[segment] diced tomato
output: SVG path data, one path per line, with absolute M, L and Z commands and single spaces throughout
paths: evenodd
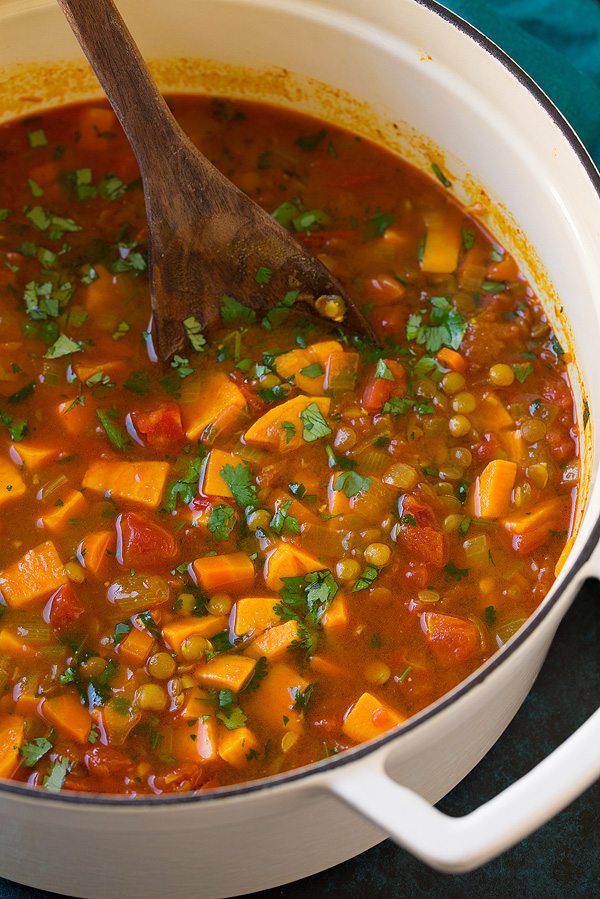
M 255 391 L 252 387 L 245 382 L 245 375 L 240 371 L 235 371 L 230 374 L 230 378 L 238 387 L 244 396 L 251 416 L 260 416 L 267 410 L 268 405 Z
M 512 544 L 513 550 L 526 559 L 536 550 L 546 543 L 550 539 L 551 535 L 549 528 L 545 526 L 534 530 L 520 534 L 513 535 L 512 540 Z
M 156 567 L 173 561 L 177 555 L 177 543 L 173 535 L 148 518 L 133 512 L 120 514 L 117 520 L 117 560 L 127 567 Z
M 86 766 L 90 774 L 103 778 L 125 773 L 130 767 L 130 760 L 120 752 L 112 747 L 98 745 L 90 749 L 85 753 L 84 760 Z
M 384 335 L 394 335 L 399 337 L 403 334 L 408 316 L 408 308 L 400 303 L 394 303 L 389 305 L 375 306 L 372 311 L 370 317 L 370 321 L 377 333 Z
M 571 458 L 575 456 L 576 447 L 567 429 L 558 424 L 554 424 L 547 429 L 546 440 L 553 458 L 560 463 L 566 462 Z
M 132 417 L 136 430 L 146 445 L 158 452 L 164 453 L 177 450 L 185 438 L 182 423 L 180 407 L 175 403 L 168 403 L 160 406 L 153 410 L 145 412 L 135 412 Z
M 203 766 L 192 762 L 183 762 L 165 775 L 161 775 L 153 778 L 153 785 L 156 791 L 169 793 L 174 792 L 195 790 L 205 785 L 207 776 L 207 772 Z
M 409 555 L 417 558 L 437 568 L 443 567 L 448 562 L 448 543 L 446 535 L 437 531 L 433 527 L 405 524 L 401 524 L 399 529 L 398 540 Z
M 405 494 L 402 499 L 402 514 L 411 514 L 416 520 L 418 525 L 422 527 L 426 526 L 431 528 L 435 528 L 436 521 L 434 513 L 430 506 L 411 494 Z
M 392 375 L 391 379 L 387 377 L 375 377 L 375 371 L 368 381 L 363 391 L 362 404 L 364 408 L 372 412 L 380 412 L 387 401 L 393 396 L 403 396 L 406 391 L 407 376 L 404 368 L 399 362 L 389 359 L 383 359 L 379 364 L 381 368 L 385 368 Z
M 570 417 L 573 409 L 573 398 L 568 385 L 564 380 L 555 379 L 544 382 L 541 386 L 541 393 L 543 397 L 547 402 L 556 404 L 564 410 L 569 412 Z
M 472 446 L 472 454 L 478 462 L 485 464 L 497 458 L 501 448 L 501 446 L 496 436 L 490 433 L 484 433 L 480 442 Z
M 47 611 L 48 621 L 56 636 L 60 636 L 72 630 L 80 618 L 85 614 L 85 610 L 78 598 L 71 584 L 67 583 L 57 589 L 48 602 Z
M 435 612 L 424 612 L 421 616 L 421 625 L 431 649 L 440 662 L 447 664 L 468 660 L 480 652 L 481 646 L 479 631 L 475 623 L 470 620 Z
M 406 565 L 404 575 L 410 586 L 416 590 L 421 590 L 426 588 L 431 581 L 431 575 L 426 565 L 413 560 L 409 560 Z

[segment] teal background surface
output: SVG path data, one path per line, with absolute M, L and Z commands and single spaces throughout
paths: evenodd
M 303 899 L 310 896 L 342 899 L 440 899 L 473 899 L 485 896 L 500 899 L 516 894 L 528 899 L 595 899 L 600 896 L 600 783 L 596 784 L 550 823 L 498 859 L 476 872 L 450 877 L 432 871 L 389 841 L 338 867 L 289 886 L 254 894 L 257 899 Z M 573 732 L 600 705 L 600 588 L 597 581 L 588 581 L 560 628 L 540 678 L 508 730 L 476 769 L 438 806 L 450 815 L 464 815 L 523 775 Z M 445 5 L 491 38 L 519 63 L 538 83 L 568 119 L 600 166 L 600 2 L 588 0 L 504 0 L 494 5 L 478 0 L 446 0 Z M 51 894 L 16 885 L 0 878 L 0 899 L 50 899 Z M 11 822 L 1 821 L 0 834 Z M 202 899 L 201 886 L 197 896 L 189 899 Z

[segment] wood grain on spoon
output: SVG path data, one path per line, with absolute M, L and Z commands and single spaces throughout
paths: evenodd
M 185 337 L 184 320 L 193 315 L 205 328 L 217 323 L 222 295 L 228 292 L 263 315 L 290 291 L 300 291 L 295 305 L 342 323 L 346 330 L 374 337 L 371 326 L 325 267 L 307 252 L 271 216 L 239 190 L 204 157 L 182 131 L 159 92 L 138 49 L 112 0 L 58 0 L 75 34 L 126 133 L 138 161 L 143 183 L 147 215 L 151 298 L 158 354 L 164 361 L 183 348 Z M 262 266 L 273 271 L 269 284 L 257 285 L 256 272 Z

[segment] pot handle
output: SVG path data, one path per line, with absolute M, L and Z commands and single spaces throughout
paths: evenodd
M 394 781 L 385 771 L 385 757 L 380 753 L 375 766 L 373 756 L 349 768 L 353 774 L 342 771 L 328 786 L 334 794 L 385 831 L 401 846 L 434 868 L 444 872 L 457 873 L 471 870 L 494 858 L 541 826 L 575 799 L 600 776 L 600 708 L 570 737 L 526 775 L 479 808 L 462 817 L 451 817 L 439 811 L 418 794 Z

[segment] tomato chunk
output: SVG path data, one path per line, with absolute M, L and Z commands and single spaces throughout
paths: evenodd
M 406 391 L 407 376 L 403 367 L 399 362 L 389 359 L 381 359 L 368 381 L 363 392 L 362 404 L 366 410 L 373 412 L 380 412 L 385 404 L 393 396 L 403 396 Z
M 79 620 L 84 615 L 85 610 L 78 598 L 71 584 L 67 583 L 57 589 L 50 599 L 47 606 L 49 623 L 56 636 L 60 636 L 72 630 Z
M 133 512 L 121 514 L 117 520 L 117 560 L 127 567 L 157 567 L 164 563 L 173 561 L 177 555 L 177 543 L 173 535 L 147 517 Z
M 137 412 L 133 414 L 133 421 L 137 432 L 147 446 L 159 452 L 167 452 L 175 450 L 179 447 L 185 438 L 179 406 L 175 403 L 168 403 L 160 406 L 153 410 L 145 412 Z
M 470 620 L 435 612 L 424 612 L 421 617 L 421 625 L 431 649 L 440 662 L 447 664 L 464 661 L 470 659 L 480 651 L 480 635 L 476 624 Z

